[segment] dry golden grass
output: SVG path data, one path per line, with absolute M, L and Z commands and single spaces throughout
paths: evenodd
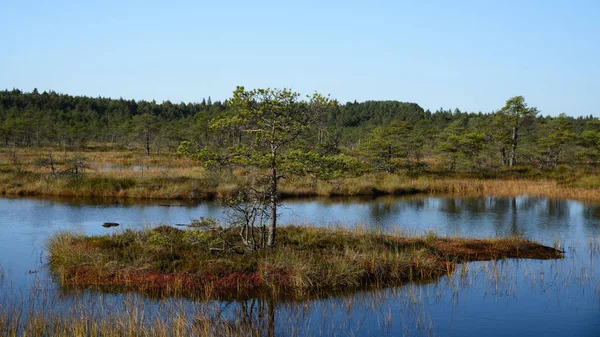
M 53 149 L 17 149 L 17 165 L 14 164 L 10 149 L 0 152 L 0 193 L 8 195 L 41 195 L 85 197 L 90 196 L 148 199 L 210 199 L 228 196 L 256 172 L 239 169 L 233 171 L 211 172 L 189 159 L 167 154 L 144 156 L 139 151 L 125 150 L 107 150 L 93 147 L 82 151 L 64 153 Z M 592 171 L 570 169 L 567 173 L 549 174 L 532 178 L 531 172 L 520 175 L 511 172 L 502 178 L 483 179 L 454 177 L 433 177 L 427 176 L 415 177 L 399 174 L 372 174 L 326 182 L 307 177 L 292 176 L 282 180 L 279 187 L 281 197 L 398 195 L 420 193 L 472 196 L 486 195 L 501 196 L 527 195 L 586 200 L 600 200 L 600 178 Z M 65 162 L 75 154 L 87 157 L 88 167 L 82 176 L 76 178 L 66 175 L 50 174 L 50 168 L 35 166 L 36 160 L 51 152 L 57 163 L 57 171 L 66 170 Z
M 511 196 L 524 195 L 585 200 L 600 200 L 600 189 L 582 187 L 590 184 L 582 184 L 571 186 L 553 180 L 501 179 L 443 178 L 432 178 L 426 177 L 416 178 L 398 175 L 386 174 L 378 175 L 370 174 L 360 177 L 347 179 L 334 183 L 319 182 L 314 186 L 310 187 L 302 178 L 291 181 L 284 181 L 281 185 L 281 190 L 285 196 L 303 196 L 307 195 L 328 196 L 391 195 L 398 195 L 420 193 L 467 196 Z
M 570 187 L 551 180 L 534 180 L 516 179 L 512 180 L 500 179 L 488 180 L 466 179 L 449 179 L 445 180 L 421 181 L 417 180 L 412 184 L 417 189 L 431 193 L 440 193 L 458 195 L 473 195 L 512 196 L 521 195 L 540 196 L 558 198 L 564 198 L 584 200 L 596 200 L 600 199 L 600 190 L 577 187 Z

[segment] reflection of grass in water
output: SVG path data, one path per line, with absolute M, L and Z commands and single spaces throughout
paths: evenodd
M 121 297 L 94 295 L 85 292 L 57 295 L 49 285 L 39 281 L 23 296 L 13 295 L 9 285 L 2 284 L 0 288 L 0 335 L 8 337 L 19 336 L 217 336 L 270 336 L 275 335 L 288 336 L 323 335 L 353 335 L 359 331 L 371 331 L 375 333 L 389 329 L 396 319 L 400 318 L 402 330 L 411 334 L 415 331 L 427 332 L 433 325 L 421 306 L 417 287 L 404 291 L 396 289 L 372 293 L 366 292 L 310 302 L 277 302 L 273 299 L 261 298 L 229 303 L 191 301 L 181 298 L 167 298 L 159 300 L 149 300 L 136 294 L 126 294 Z M 391 302 L 402 307 L 402 316 L 396 317 L 382 305 Z M 342 320 L 332 321 L 333 316 L 348 318 Z M 361 313 L 358 317 L 349 313 Z
M 470 287 L 482 287 L 484 296 L 512 301 L 517 299 L 520 293 L 527 290 L 547 296 L 547 300 L 569 301 L 569 287 L 574 284 L 586 289 L 597 286 L 597 278 L 593 277 L 593 263 L 588 263 L 588 250 L 583 248 L 579 255 L 568 252 L 566 259 L 541 262 L 530 260 L 505 260 L 459 264 L 456 272 L 446 276 L 434 284 L 424 285 L 410 284 L 406 286 L 370 292 L 362 292 L 303 302 L 280 302 L 262 298 L 224 304 L 213 302 L 196 302 L 181 298 L 174 299 L 148 300 L 134 294 L 125 294 L 122 301 L 115 297 L 83 292 L 56 297 L 48 288 L 36 284 L 23 298 L 12 297 L 6 281 L 0 291 L 4 298 L 0 298 L 0 336 L 20 336 L 26 333 L 31 336 L 96 336 L 175 336 L 179 335 L 226 336 L 267 336 L 273 331 L 282 336 L 383 334 L 387 332 L 391 335 L 434 335 L 445 326 L 437 327 L 429 312 L 428 305 L 432 302 L 444 306 L 448 305 L 461 306 Z M 599 251 L 590 250 L 590 255 L 596 258 Z M 10 279 L 10 273 L 6 273 L 5 278 Z
M 600 278 L 595 268 L 600 250 L 598 246 L 594 246 L 597 238 L 592 238 L 588 240 L 588 246 L 576 241 L 570 243 L 569 247 L 582 247 L 569 249 L 563 259 L 541 261 L 529 260 L 501 260 L 461 264 L 456 273 L 449 275 L 448 280 L 452 287 L 459 288 L 467 288 L 473 286 L 475 282 L 484 282 L 477 285 L 485 289 L 486 293 L 493 296 L 508 297 L 517 297 L 520 290 L 529 289 L 533 292 L 547 293 L 553 290 L 556 295 L 566 295 L 574 287 L 582 291 L 589 289 L 595 290 L 600 284 Z
M 588 246 L 591 254 L 595 254 L 597 255 L 600 251 L 600 236 L 593 236 L 588 239 Z
M 4 297 L 0 299 L 0 335 L 5 336 L 116 336 L 268 336 L 272 333 L 283 336 L 385 334 L 434 336 L 442 327 L 437 327 L 428 310 L 430 304 L 461 306 L 470 287 L 481 287 L 485 296 L 497 297 L 510 301 L 518 299 L 519 292 L 525 288 L 567 301 L 569 283 L 575 283 L 584 287 L 595 286 L 589 282 L 593 264 L 584 263 L 587 251 L 582 254 L 569 254 L 566 259 L 542 262 L 530 260 L 503 260 L 460 264 L 455 273 L 443 277 L 438 283 L 426 285 L 410 284 L 403 287 L 361 292 L 309 301 L 276 301 L 264 298 L 225 303 L 206 301 L 192 301 L 182 298 L 170 298 L 150 300 L 136 294 L 125 294 L 120 298 L 82 291 L 56 296 L 48 287 L 38 284 L 22 297 L 12 297 L 6 281 L 0 290 Z M 592 253 L 597 258 L 598 250 Z

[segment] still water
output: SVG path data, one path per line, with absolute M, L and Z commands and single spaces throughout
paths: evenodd
M 398 288 L 356 293 L 351 295 L 303 302 L 265 303 L 258 301 L 218 304 L 231 315 L 253 315 L 254 307 L 268 306 L 272 313 L 269 327 L 278 335 L 288 335 L 290 331 L 311 335 L 362 335 L 507 336 L 562 336 L 571 334 L 578 336 L 600 336 L 600 204 L 575 201 L 521 196 L 513 198 L 482 197 L 478 198 L 432 197 L 419 196 L 407 198 L 387 198 L 371 200 L 340 199 L 285 200 L 280 210 L 282 223 L 328 226 L 362 227 L 413 234 L 422 234 L 432 231 L 441 236 L 481 237 L 519 235 L 552 246 L 558 246 L 566 252 L 564 259 L 547 261 L 521 260 L 470 263 L 460 266 L 455 273 L 428 284 L 411 284 Z M 10 292 L 26 293 L 32 284 L 51 283 L 56 296 L 56 305 L 69 301 L 58 295 L 61 291 L 52 281 L 45 267 L 44 241 L 53 233 L 63 230 L 76 231 L 88 234 L 101 234 L 131 228 L 142 228 L 165 224 L 183 224 L 201 216 L 223 217 L 223 209 L 216 203 L 185 204 L 177 203 L 126 203 L 118 201 L 5 199 L 0 199 L 0 261 L 4 274 L 10 277 Z M 88 293 L 86 301 L 93 301 L 97 297 L 117 302 L 123 296 Z M 102 222 L 118 222 L 121 227 L 108 229 L 101 227 Z M 155 299 L 143 299 L 147 310 L 158 303 Z

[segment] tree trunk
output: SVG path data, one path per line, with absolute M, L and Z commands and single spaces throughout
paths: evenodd
M 267 306 L 268 320 L 268 325 L 267 329 L 269 337 L 274 337 L 275 335 L 275 313 L 274 300 L 272 299 L 267 299 L 267 303 L 268 307 Z
M 509 163 L 509 167 L 513 167 L 516 163 L 516 151 L 518 139 L 518 133 L 517 127 L 513 127 L 512 134 L 512 142 L 510 158 Z
M 16 148 L 16 142 L 13 142 L 13 144 L 11 154 L 12 159 L 13 163 L 13 165 L 17 165 L 17 161 Z
M 518 212 L 517 208 L 516 197 L 511 198 L 511 234 L 514 235 L 519 235 L 518 224 Z
M 276 237 L 277 211 L 277 190 L 278 180 L 276 168 L 276 155 L 275 151 L 272 151 L 271 172 L 270 200 L 270 223 L 268 235 L 268 241 L 267 243 L 269 248 L 274 248 L 275 244 Z
M 149 155 L 150 153 L 150 137 L 147 133 L 146 138 L 146 155 Z

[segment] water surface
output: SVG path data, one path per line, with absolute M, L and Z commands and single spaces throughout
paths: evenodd
M 598 260 L 600 248 L 600 204 L 558 199 L 525 197 L 505 198 L 485 197 L 477 198 L 431 197 L 418 196 L 407 198 L 384 198 L 372 200 L 342 199 L 286 200 L 280 209 L 281 222 L 321 226 L 355 226 L 420 235 L 432 231 L 440 235 L 479 237 L 517 235 L 566 249 L 566 259 L 548 261 L 522 260 L 470 263 L 460 267 L 453 275 L 425 285 L 409 285 L 398 288 L 356 293 L 352 295 L 308 301 L 301 303 L 269 303 L 265 301 L 252 301 L 241 303 L 218 303 L 218 307 L 230 316 L 253 315 L 263 306 L 273 312 L 271 326 L 280 336 L 289 333 L 291 326 L 302 334 L 345 335 L 376 335 L 505 336 L 523 335 L 536 336 L 600 336 L 600 264 Z M 35 283 L 52 281 L 44 267 L 45 258 L 44 241 L 56 231 L 71 230 L 89 234 L 101 234 L 131 228 L 142 228 L 165 224 L 189 223 L 192 219 L 202 216 L 223 217 L 223 209 L 216 203 L 187 204 L 175 202 L 139 203 L 99 200 L 0 199 L 0 262 L 6 275 L 10 275 L 11 291 L 24 293 Z M 120 303 L 123 296 L 86 293 L 85 301 L 92 303 L 100 296 L 104 301 Z M 52 282 L 51 291 L 56 294 L 56 306 L 70 301 Z M 121 227 L 106 229 L 100 225 L 104 222 L 119 222 Z M 142 298 L 148 309 L 159 301 Z

